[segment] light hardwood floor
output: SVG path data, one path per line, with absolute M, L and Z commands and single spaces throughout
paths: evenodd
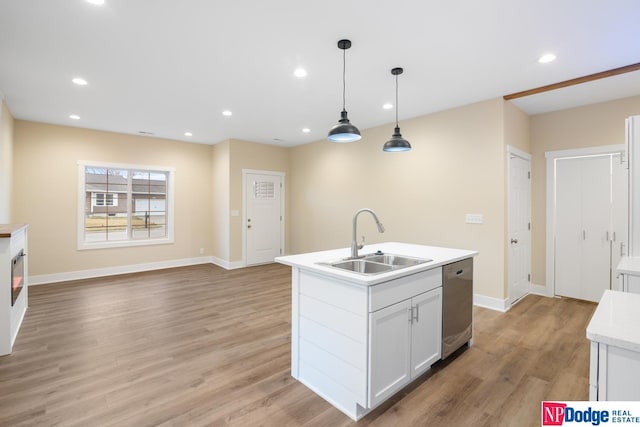
M 230 271 L 206 265 L 33 287 L 29 289 L 31 303 L 11 355 L 0 357 L 0 426 L 226 426 L 343 426 L 355 423 L 290 376 L 290 268 L 275 264 Z M 589 346 L 584 332 L 596 304 L 572 300 L 529 296 L 505 314 L 475 307 L 474 347 L 462 349 L 446 361 L 438 363 L 420 379 L 357 423 L 361 426 L 540 426 L 540 400 L 588 400 Z

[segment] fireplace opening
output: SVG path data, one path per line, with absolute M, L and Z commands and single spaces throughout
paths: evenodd
M 24 260 L 25 254 L 23 249 L 11 260 L 12 267 L 11 272 L 11 305 L 13 306 L 18 298 L 24 286 Z

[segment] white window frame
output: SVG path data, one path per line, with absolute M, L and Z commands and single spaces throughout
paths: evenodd
M 77 250 L 86 250 L 125 247 L 131 247 L 170 244 L 174 244 L 174 214 L 175 210 L 174 195 L 175 167 L 169 166 L 160 166 L 114 163 L 81 160 L 77 162 L 78 168 L 78 183 L 77 210 L 78 214 L 77 225 Z M 111 169 L 119 169 L 167 173 L 167 187 L 166 202 L 168 205 L 166 213 L 166 236 L 162 238 L 158 238 L 137 240 L 126 240 L 95 242 L 89 242 L 85 241 L 85 205 L 86 201 L 85 184 L 85 167 L 91 167 Z M 126 199 L 129 206 L 128 211 L 131 211 L 132 198 L 130 197 Z

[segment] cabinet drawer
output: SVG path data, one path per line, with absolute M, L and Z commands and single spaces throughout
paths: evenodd
M 369 287 L 369 312 L 373 312 L 380 309 L 391 305 L 432 289 L 442 286 L 442 267 L 438 267 L 433 269 L 400 278 Z

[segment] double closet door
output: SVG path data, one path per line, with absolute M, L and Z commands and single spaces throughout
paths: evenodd
M 608 154 L 585 157 L 556 159 L 555 218 L 555 291 L 556 295 L 598 302 L 605 289 L 611 289 L 612 273 L 626 244 L 626 213 L 627 209 L 626 184 L 626 166 L 620 163 L 620 154 Z

